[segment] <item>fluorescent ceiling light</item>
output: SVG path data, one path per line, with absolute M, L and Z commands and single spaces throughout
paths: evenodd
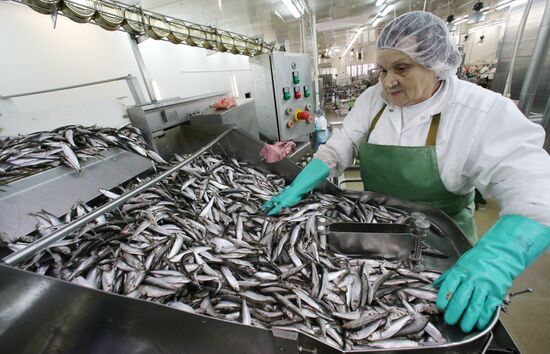
M 383 18 L 381 17 L 377 17 L 379 18 L 376 18 L 372 25 L 374 27 L 375 27 L 381 22 Z
M 364 26 L 359 28 L 358 29 L 354 36 L 350 42 L 350 43 L 344 52 L 341 56 L 341 59 L 345 57 L 345 56 L 349 51 L 359 37 L 362 33 L 364 31 L 365 27 Z
M 294 18 L 300 18 L 301 16 L 301 15 L 297 8 L 292 1 L 293 0 L 281 0 L 283 3 L 291 13 Z
M 469 29 L 468 32 L 468 33 L 472 33 L 478 31 L 488 28 L 501 25 L 504 22 L 500 21 L 493 24 L 482 26 L 477 27 Z
M 477 11 L 468 16 L 468 24 L 473 24 L 481 22 L 485 20 L 485 14 Z
M 498 3 L 495 8 L 496 11 L 499 11 L 505 8 L 519 5 L 527 1 L 525 0 L 503 0 Z
M 453 22 L 455 23 L 453 24 L 458 25 L 463 23 L 467 21 L 467 19 L 462 19 L 458 21 Z
M 505 0 L 501 1 L 496 5 L 497 7 L 506 5 L 511 3 L 515 1 L 513 0 Z
M 385 5 L 387 6 L 379 13 L 380 17 L 384 17 L 385 16 L 391 11 L 392 11 L 395 5 L 393 4 L 389 5 Z
M 376 7 L 377 5 L 377 7 L 382 5 L 383 4 L 385 0 L 377 0 L 375 4 Z

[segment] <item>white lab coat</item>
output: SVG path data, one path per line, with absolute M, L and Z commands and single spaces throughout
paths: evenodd
M 510 214 L 523 215 L 550 227 L 550 157 L 542 147 L 545 134 L 542 127 L 531 122 L 521 113 L 512 101 L 496 93 L 459 79 L 455 76 L 444 82 L 434 96 L 419 104 L 407 107 L 387 106 L 370 137 L 369 142 L 375 144 L 406 146 L 424 146 L 432 115 L 441 112 L 441 116 L 436 145 L 436 152 L 441 179 L 447 190 L 462 196 L 476 188 L 485 196 L 495 196 L 501 207 L 501 215 Z M 321 146 L 315 156 L 327 164 L 333 174 L 338 174 L 351 165 L 358 146 L 364 139 L 372 120 L 385 101 L 381 97 L 381 87 L 378 83 L 361 94 L 345 119 L 342 128 L 335 131 L 326 144 Z

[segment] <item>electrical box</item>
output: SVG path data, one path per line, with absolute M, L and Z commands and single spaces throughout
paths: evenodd
M 250 59 L 250 65 L 253 85 L 252 96 L 256 101 L 258 127 L 261 134 L 273 141 L 280 141 L 293 140 L 299 142 L 309 141 L 309 134 L 314 132 L 314 98 L 312 92 L 313 84 L 311 76 L 311 70 L 308 55 L 300 53 L 275 52 L 256 56 Z

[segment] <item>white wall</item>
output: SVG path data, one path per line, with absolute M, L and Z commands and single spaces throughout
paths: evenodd
M 187 97 L 221 91 L 231 91 L 231 76 L 235 74 L 240 96 L 251 90 L 251 83 L 248 60 L 246 56 L 214 52 L 205 49 L 173 44 L 168 42 L 148 40 L 140 44 L 140 49 L 151 78 L 158 82 L 160 93 L 163 98 L 178 97 L 176 96 Z
M 58 17 L 56 29 L 53 28 L 50 16 L 42 15 L 23 5 L 1 2 L 0 7 L 0 42 L 3 49 L 0 56 L 0 95 L 8 95 L 100 80 L 131 74 L 141 79 L 126 33 L 117 31 L 110 32 L 92 24 L 78 24 L 62 16 Z M 123 116 L 126 107 L 135 104 L 124 81 L 71 90 L 0 101 L 0 135 L 10 135 L 54 128 L 61 125 L 72 124 L 119 126 L 127 121 Z M 139 45 L 151 79 L 156 80 L 163 98 L 184 97 L 231 90 L 230 77 L 235 75 L 241 97 L 252 88 L 247 57 L 223 53 L 208 54 L 206 50 L 149 39 Z M 142 91 L 147 94 L 142 83 Z
M 461 37 L 465 53 L 465 64 L 476 64 L 497 63 L 496 53 L 497 47 L 500 40 L 503 35 L 504 25 L 503 23 L 490 26 L 481 26 L 468 30 L 469 39 L 464 43 L 464 33 Z M 483 42 L 479 40 L 481 36 L 484 36 Z

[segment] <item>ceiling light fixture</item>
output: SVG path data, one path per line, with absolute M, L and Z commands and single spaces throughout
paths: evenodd
M 375 4 L 376 7 L 381 6 L 383 3 L 384 5 L 385 0 L 377 0 Z
M 498 11 L 508 7 L 516 6 L 524 3 L 527 0 L 505 0 L 500 2 L 496 5 L 495 10 Z
M 483 7 L 483 3 L 479 1 L 475 3 L 473 9 L 474 11 L 475 12 L 468 16 L 468 24 L 473 24 L 481 22 L 485 20 L 485 14 L 481 11 Z
M 457 21 L 453 24 L 457 25 L 461 24 L 467 21 L 467 19 L 462 19 Z
M 382 9 L 382 10 L 379 14 L 380 17 L 383 17 L 387 15 L 391 11 L 392 11 L 395 5 L 393 4 L 389 5 L 386 5 L 386 7 Z
M 513 0 L 504 0 L 497 3 L 496 7 L 498 7 L 508 5 L 515 1 Z
M 298 11 L 298 9 L 292 0 L 281 0 L 282 2 L 287 8 L 295 19 L 299 18 L 303 15 Z
M 448 28 L 449 32 L 453 32 L 456 31 L 456 26 L 454 22 L 455 18 L 452 14 L 447 17 L 447 22 L 446 24 Z
M 503 23 L 502 19 L 497 21 L 484 25 L 469 29 L 468 32 L 468 33 L 472 33 L 478 31 L 496 26 L 502 25 Z
M 356 32 L 350 43 L 346 49 L 341 56 L 340 59 L 341 60 L 343 59 L 352 47 L 356 41 L 365 29 L 365 26 L 361 26 L 363 27 L 359 27 Z

